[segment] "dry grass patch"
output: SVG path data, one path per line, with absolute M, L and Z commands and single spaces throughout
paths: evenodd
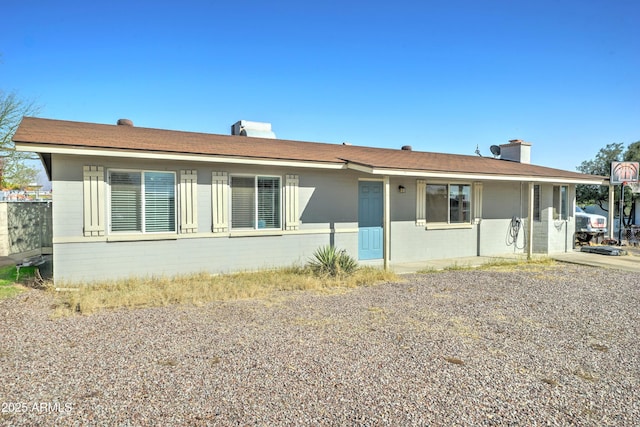
M 329 325 L 335 323 L 335 320 L 328 317 L 314 318 L 300 317 L 296 317 L 291 323 L 294 325 L 312 328 L 322 329 Z
M 589 347 L 594 350 L 600 351 L 602 352 L 606 352 L 610 349 L 607 346 L 599 343 L 591 343 Z
M 457 335 L 464 338 L 468 338 L 474 340 L 479 340 L 480 336 L 473 326 L 469 325 L 466 319 L 458 317 L 454 317 L 448 320 L 452 324 L 451 328 L 455 333 Z
M 181 304 L 201 305 L 213 301 L 221 301 L 242 299 L 271 297 L 278 291 L 308 290 L 326 292 L 332 289 L 342 289 L 375 284 L 381 282 L 399 280 L 392 272 L 370 268 L 363 268 L 348 276 L 326 277 L 319 277 L 302 268 L 293 267 L 262 271 L 220 275 L 213 275 L 206 273 L 173 277 L 159 277 L 137 278 L 101 283 L 86 284 L 78 286 L 67 284 L 60 284 L 59 288 L 66 289 L 58 294 L 54 316 L 64 316 L 76 313 L 88 314 L 107 309 L 154 307 Z
M 433 267 L 429 267 L 416 271 L 420 274 L 435 273 L 450 271 L 483 270 L 501 271 L 505 272 L 520 271 L 539 271 L 548 269 L 553 267 L 557 264 L 553 259 L 546 257 L 535 257 L 529 260 L 525 256 L 518 258 L 493 258 L 486 262 L 480 265 L 460 264 L 456 262 L 441 269 L 437 269 Z
M 501 259 L 499 258 L 493 259 L 479 267 L 480 269 L 506 271 L 520 271 L 525 270 L 536 271 L 543 270 L 554 267 L 557 263 L 553 259 L 546 257 L 536 257 L 532 259 L 521 258 L 515 259 Z
M 585 380 L 593 382 L 598 381 L 599 377 L 597 374 L 581 367 L 579 367 L 574 371 L 574 375 Z
M 177 366 L 178 364 L 178 362 L 174 359 L 171 358 L 167 359 L 162 359 L 158 361 L 158 364 L 163 366 L 172 367 Z
M 465 365 L 465 362 L 462 360 L 458 358 L 454 357 L 445 357 L 445 360 L 449 363 L 459 365 Z
M 372 306 L 367 308 L 367 310 L 369 314 L 370 319 L 373 321 L 383 322 L 387 320 L 388 316 L 386 311 L 383 307 L 373 306 Z

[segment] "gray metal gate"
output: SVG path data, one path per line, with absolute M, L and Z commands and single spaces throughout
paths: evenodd
M 7 255 L 34 253 L 45 254 L 50 254 L 52 251 L 52 208 L 50 200 L 45 202 L 12 202 L 6 203 L 6 221 L 7 227 L 6 231 Z

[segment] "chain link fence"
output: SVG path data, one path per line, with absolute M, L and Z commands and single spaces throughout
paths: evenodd
M 630 245 L 636 246 L 640 245 L 640 226 L 631 225 L 633 226 L 625 227 L 622 230 L 622 239 L 628 241 L 626 242 Z

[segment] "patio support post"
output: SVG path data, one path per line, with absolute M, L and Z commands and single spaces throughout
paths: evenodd
M 610 184 L 609 183 L 608 208 L 609 212 L 608 219 L 608 239 L 614 239 L 615 217 L 615 186 Z
M 527 233 L 528 238 L 526 243 L 527 249 L 527 259 L 531 260 L 533 255 L 533 244 L 534 206 L 534 183 L 529 181 L 528 186 L 528 210 Z
M 384 235 L 383 248 L 384 254 L 383 252 L 384 269 L 387 270 L 389 269 L 390 259 L 390 227 L 391 223 L 390 218 L 390 181 L 389 176 L 384 176 L 384 229 L 383 231 Z

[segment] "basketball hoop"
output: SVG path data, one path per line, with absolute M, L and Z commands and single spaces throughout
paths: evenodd
M 627 185 L 628 182 L 638 182 L 640 173 L 640 162 L 612 162 L 611 167 L 610 184 L 614 185 L 619 184 Z

